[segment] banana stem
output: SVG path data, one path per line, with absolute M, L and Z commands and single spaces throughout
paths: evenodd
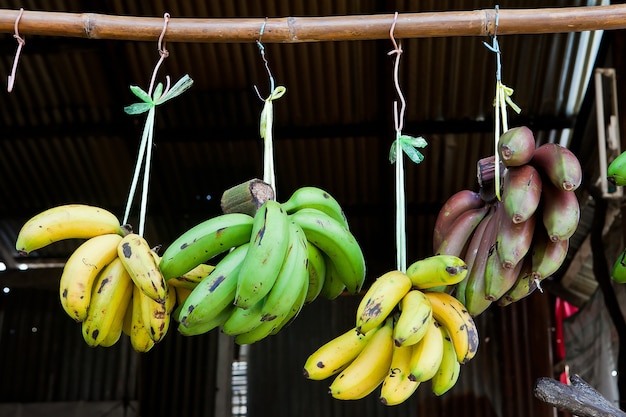
M 397 269 L 402 272 L 406 272 L 406 220 L 405 197 L 405 192 L 403 158 L 403 151 L 402 147 L 398 145 L 396 148 L 396 169 L 395 173 L 396 191 L 396 245 Z M 399 141 L 401 133 L 398 129 L 396 132 L 396 140 Z

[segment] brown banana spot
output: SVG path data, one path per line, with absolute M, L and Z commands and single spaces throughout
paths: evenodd
M 109 277 L 107 277 L 103 279 L 97 291 L 97 292 L 99 295 L 111 280 Z
M 97 329 L 93 331 L 91 335 L 94 340 L 96 340 L 99 333 L 99 330 Z
M 325 364 L 321 361 L 320 361 L 318 362 L 317 362 L 316 366 L 321 369 L 325 368 Z
M 126 242 L 122 244 L 122 252 L 124 257 L 128 259 L 132 256 L 132 249 L 129 243 Z

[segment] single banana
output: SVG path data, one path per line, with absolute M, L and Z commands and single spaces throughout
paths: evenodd
M 548 277 L 557 272 L 565 260 L 568 252 L 570 240 L 569 239 L 553 241 L 549 238 L 548 233 L 544 230 L 539 229 L 534 235 L 530 253 L 532 264 L 532 272 L 533 278 L 540 281 Z
M 444 285 L 453 285 L 463 280 L 468 273 L 466 261 L 454 255 L 448 255 L 440 254 L 418 260 L 410 265 L 407 269 L 406 275 L 410 278 L 413 287 L 419 289 L 428 289 Z
M 356 327 L 359 332 L 365 333 L 378 326 L 386 320 L 398 307 L 400 302 L 411 289 L 411 280 L 406 274 L 400 271 L 395 270 L 385 273 L 375 280 L 370 287 L 365 293 L 356 311 Z
M 565 191 L 574 191 L 581 185 L 583 174 L 581 164 L 573 152 L 569 149 L 556 143 L 547 142 L 541 145 L 535 149 L 532 160 L 530 162 L 537 170 L 546 176 L 549 180 L 557 189 Z
M 241 345 L 249 345 L 257 342 L 271 336 L 286 316 L 280 316 L 275 320 L 262 322 L 257 326 L 251 330 L 247 332 L 238 334 L 234 336 L 234 340 L 236 344 Z
M 124 235 L 127 231 L 121 226 L 117 216 L 102 208 L 81 204 L 67 204 L 48 209 L 30 218 L 22 227 L 18 234 L 16 241 L 16 249 L 20 254 L 24 255 L 58 241 L 75 238 L 88 239 L 99 235 L 114 234 Z
M 519 223 L 514 223 L 509 216 L 505 213 L 503 202 L 497 203 L 496 214 L 497 226 L 496 249 L 498 253 L 499 259 L 505 268 L 510 269 L 514 268 L 526 255 L 529 252 L 535 230 L 536 220 L 535 215 L 530 216 L 527 220 Z
M 276 334 L 285 327 L 286 327 L 294 321 L 301 311 L 305 304 L 306 297 L 309 289 L 308 285 L 304 285 L 301 289 L 300 293 L 294 302 L 291 309 L 281 320 L 270 333 L 272 335 Z
M 319 296 L 328 300 L 334 300 L 346 291 L 346 286 L 339 276 L 335 266 L 324 253 L 322 253 L 326 270 L 323 284 Z M 310 241 L 308 246 L 315 246 Z
M 230 336 L 236 336 L 236 335 L 250 332 L 261 324 L 262 309 L 266 299 L 266 297 L 247 309 L 236 306 L 222 325 L 222 332 Z
M 179 324 L 178 329 L 179 333 L 185 336 L 192 336 L 204 334 L 223 325 L 224 323 L 230 316 L 233 310 L 237 308 L 235 305 L 228 305 L 222 310 L 215 313 L 209 318 L 205 320 L 185 325 Z
M 129 307 L 130 311 L 129 317 L 130 319 L 129 328 L 128 332 L 130 337 L 131 345 L 135 351 L 142 353 L 148 352 L 156 344 L 150 335 L 150 332 L 143 320 L 142 304 L 143 291 L 135 285 L 133 287 L 132 307 Z
M 190 290 L 194 289 L 198 284 L 201 281 L 209 275 L 213 270 L 215 266 L 207 264 L 200 264 L 194 268 L 190 271 L 178 277 L 167 279 L 167 285 Z
M 149 297 L 158 302 L 164 301 L 167 294 L 167 287 L 166 282 L 158 265 L 158 258 L 143 236 L 131 233 L 123 237 L 118 246 L 117 253 L 136 286 L 142 290 Z
M 409 367 L 410 371 L 409 379 L 419 382 L 424 382 L 430 380 L 437 372 L 442 361 L 444 345 L 443 340 L 444 335 L 442 333 L 444 330 L 440 324 L 433 319 L 428 324 L 427 332 L 424 336 L 414 347 Z
M 626 250 L 625 248 L 615 261 L 611 270 L 611 277 L 615 282 L 622 283 L 626 282 Z
M 428 329 L 428 325 L 432 319 L 432 309 L 429 300 L 421 290 L 413 289 L 404 296 L 400 302 L 400 313 L 394 327 L 394 341 L 397 346 L 406 346 L 413 345 L 420 341 Z
M 431 302 L 434 320 L 436 320 L 448 330 L 450 338 L 452 339 L 457 356 L 460 363 L 466 363 L 474 357 L 477 352 L 479 343 L 478 331 L 474 321 L 464 305 L 451 295 L 446 293 L 436 292 L 426 292 L 425 294 Z
M 198 224 L 179 236 L 164 252 L 159 266 L 166 279 L 178 277 L 190 271 L 199 265 L 208 261 L 214 257 L 250 241 L 253 221 L 253 217 L 240 213 L 231 213 L 214 217 Z
M 446 200 L 439 211 L 435 221 L 435 225 L 433 233 L 433 250 L 435 251 L 441 244 L 449 228 L 461 214 L 470 209 L 474 209 L 482 206 L 486 203 L 481 197 L 480 193 L 466 189 L 462 189 L 451 196 Z
M 607 172 L 607 177 L 610 182 L 618 186 L 622 186 L 626 185 L 626 151 L 619 155 L 608 165 Z
M 180 308 L 178 331 L 185 335 L 195 335 L 195 329 L 203 329 L 211 326 L 201 326 L 205 322 L 213 322 L 218 315 L 228 306 L 233 304 L 240 267 L 249 247 L 249 242 L 237 247 L 229 252 L 215 265 L 215 269 L 193 289 Z
M 490 205 L 483 205 L 482 207 L 467 210 L 458 217 L 448 229 L 440 245 L 434 253 L 441 255 L 449 255 L 459 257 L 463 256 L 469 239 L 481 221 L 489 211 Z
M 123 327 L 127 311 L 131 310 L 133 286 L 134 285 L 130 285 L 127 292 L 125 303 L 120 305 L 117 309 L 112 324 L 109 328 L 107 333 L 103 339 L 98 345 L 102 347 L 111 347 L 119 341 L 123 332 Z
M 499 155 L 503 163 L 506 167 L 521 166 L 529 163 L 533 156 L 536 145 L 533 133 L 528 127 L 524 126 L 510 128 L 501 135 L 498 142 L 498 149 Z
M 365 347 L 379 328 L 376 328 L 364 334 L 359 333 L 356 328 L 352 328 L 322 345 L 308 357 L 304 365 L 303 371 L 305 378 L 313 380 L 323 380 L 337 374 L 347 367 L 361 352 Z
M 475 262 L 485 229 L 493 217 L 494 210 L 492 207 L 473 233 L 468 243 L 465 253 L 464 260 L 467 266 L 467 272 L 462 280 L 453 286 L 453 293 L 455 297 L 464 304 L 466 304 L 465 294 L 467 285 Z
M 174 309 L 176 301 L 176 295 L 174 287 L 168 287 L 164 300 L 156 301 L 148 296 L 141 290 L 141 297 L 142 319 L 144 325 L 149 332 L 151 339 L 156 343 L 160 342 L 165 337 L 170 325 L 171 314 Z
M 316 209 L 304 208 L 290 215 L 291 219 L 303 229 L 308 240 L 326 254 L 328 262 L 332 262 L 337 275 L 343 282 L 348 292 L 354 294 L 359 292 L 365 280 L 366 269 L 364 256 L 360 246 L 352 233 L 339 222 L 325 213 Z
M 392 355 L 391 366 L 385 378 L 382 383 L 379 400 L 385 405 L 388 406 L 398 405 L 406 401 L 416 390 L 420 383 L 409 378 L 410 374 L 410 361 L 415 347 L 411 345 L 405 346 L 394 345 Z
M 90 302 L 88 307 L 86 319 L 81 324 L 83 337 L 87 345 L 94 347 L 100 345 L 107 337 L 111 328 L 115 326 L 115 319 L 119 320 L 118 311 L 125 311 L 132 295 L 132 289 L 133 283 L 128 273 L 119 258 L 115 258 L 112 262 L 107 265 L 98 275 L 93 285 Z M 121 318 L 123 321 L 123 312 Z
M 508 168 L 504 175 L 502 190 L 502 202 L 505 211 L 508 216 L 515 224 L 524 222 L 533 216 L 540 204 L 542 191 L 542 181 L 540 173 L 530 164 Z
M 484 280 L 484 292 L 486 299 L 493 302 L 502 297 L 515 283 L 525 261 L 526 257 L 521 260 L 512 268 L 505 268 L 499 257 L 497 250 L 493 250 L 489 255 L 485 265 Z
M 289 246 L 286 257 L 273 286 L 262 302 L 262 306 L 259 314 L 249 318 L 251 322 L 257 321 L 257 325 L 261 325 L 267 322 L 273 322 L 274 327 L 278 327 L 282 320 L 292 313 L 295 308 L 297 314 L 303 306 L 302 292 L 308 288 L 308 256 L 307 241 L 303 231 L 297 224 L 289 222 Z M 262 336 L 262 331 L 256 332 L 256 337 Z M 273 326 L 263 326 L 264 330 Z M 275 330 L 270 328 L 268 334 Z
M 60 280 L 60 298 L 62 306 L 66 313 L 76 321 L 81 322 L 87 317 L 87 311 L 90 303 L 93 284 L 98 274 L 110 263 L 117 258 L 117 246 L 123 238 L 117 234 L 106 234 L 93 237 L 82 243 L 72 254 L 66 262 Z
M 307 242 L 308 258 L 308 270 L 309 274 L 308 281 L 308 287 L 305 300 L 305 304 L 311 303 L 321 294 L 326 275 L 326 265 L 323 254 L 314 244 Z
M 575 193 L 571 191 L 564 191 L 552 186 L 544 185 L 544 191 L 542 194 L 542 218 L 543 224 L 546 229 L 551 240 L 556 241 L 569 239 L 576 231 L 580 217 L 580 208 L 578 199 Z
M 357 357 L 334 379 L 329 388 L 330 393 L 334 398 L 342 400 L 355 400 L 363 398 L 375 390 L 383 381 L 390 369 L 394 344 L 393 339 L 393 316 L 386 319 L 384 325 L 377 330 Z
M 531 263 L 525 261 L 515 283 L 512 288 L 497 301 L 497 304 L 501 307 L 507 306 L 524 298 L 533 293 L 538 287 L 539 280 L 534 279 L 532 275 L 531 266 L 530 268 Z
M 461 362 L 460 362 L 456 352 L 453 339 L 450 334 L 449 329 L 442 325 L 441 329 L 443 343 L 442 358 L 439 368 L 431 380 L 431 387 L 432 391 L 435 395 L 440 396 L 444 394 L 454 387 L 460 374 L 460 370 Z
M 324 190 L 313 186 L 307 186 L 296 189 L 289 198 L 289 199 L 282 204 L 283 209 L 290 215 L 297 211 L 304 208 L 313 208 L 324 212 L 342 224 L 345 228 L 349 228 L 347 219 L 340 204 L 334 197 Z
M 249 308 L 264 298 L 271 290 L 279 274 L 281 267 L 288 255 L 289 242 L 289 218 L 279 203 L 273 200 L 267 200 L 256 212 L 252 229 L 252 239 L 247 253 L 240 268 L 234 303 L 239 307 L 245 309 Z

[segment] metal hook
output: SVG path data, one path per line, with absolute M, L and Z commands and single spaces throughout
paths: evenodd
M 398 12 L 395 12 L 393 22 L 391 26 L 389 34 L 394 47 L 394 49 L 387 54 L 390 55 L 396 54 L 393 78 L 396 90 L 401 103 L 400 111 L 398 113 L 397 102 L 394 102 L 394 118 L 395 128 L 398 133 L 403 129 L 403 122 L 406 105 L 406 102 L 399 83 L 399 65 L 400 57 L 403 52 L 400 44 L 396 42 L 394 34 L 398 16 Z
M 273 78 L 271 70 L 270 70 L 268 61 L 265 55 L 265 49 L 261 41 L 267 22 L 268 18 L 266 17 L 260 29 L 259 33 L 259 37 L 256 41 L 256 43 L 259 48 L 260 54 L 262 59 L 269 78 L 270 84 L 270 96 L 274 92 L 275 86 L 274 78 Z M 261 95 L 256 85 L 255 84 L 254 88 L 258 96 L 261 101 L 266 101 Z
M 16 38 L 18 45 L 12 69 L 11 73 L 8 77 L 8 84 L 7 89 L 9 93 L 13 90 L 16 74 L 17 67 L 21 51 L 26 42 L 22 37 L 20 37 L 18 28 L 20 20 L 23 14 L 24 9 L 21 7 L 19 13 L 15 21 L 14 28 L 14 38 Z
M 166 33 L 168 24 L 170 19 L 170 14 L 165 12 L 164 17 L 164 22 L 163 26 L 162 31 L 158 39 L 158 50 L 160 58 L 155 67 L 152 76 L 149 88 L 148 93 L 151 97 L 153 91 L 154 83 L 158 69 L 166 57 L 167 58 L 169 56 L 169 52 L 165 47 L 165 42 L 164 38 Z M 167 84 L 162 94 L 165 94 L 169 89 L 170 85 L 170 81 L 169 77 L 166 77 Z

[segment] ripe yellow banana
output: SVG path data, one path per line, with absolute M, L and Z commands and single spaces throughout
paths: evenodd
M 92 289 L 91 298 L 86 317 L 81 326 L 84 340 L 90 346 L 94 347 L 100 345 L 110 335 L 112 327 L 116 327 L 116 320 L 120 321 L 119 328 L 121 332 L 121 322 L 132 295 L 132 288 L 133 284 L 131 279 L 119 258 L 115 258 L 112 262 L 107 265 L 98 275 Z M 117 313 L 121 311 L 121 318 Z
M 141 353 L 147 352 L 152 349 L 155 343 L 150 334 L 150 332 L 143 320 L 142 303 L 143 292 L 135 285 L 133 289 L 132 303 L 125 318 L 128 322 L 128 328 L 126 331 L 129 333 L 131 344 L 134 350 Z
M 86 318 L 88 307 L 90 303 L 93 284 L 98 274 L 110 263 L 117 258 L 117 245 L 123 238 L 118 234 L 106 234 L 91 238 L 81 244 L 72 254 L 66 262 L 60 280 L 60 298 L 62 306 L 68 315 L 80 323 Z
M 453 343 L 456 354 L 460 363 L 466 363 L 474 357 L 477 351 L 479 343 L 478 331 L 474 321 L 469 313 L 464 306 L 455 298 L 447 293 L 435 292 L 426 292 L 425 294 L 431 302 L 434 319 L 446 328 Z
M 428 324 L 428 330 L 424 336 L 414 347 L 410 364 L 410 374 L 409 378 L 418 382 L 424 382 L 430 380 L 437 372 L 441 363 L 443 355 L 443 341 L 442 326 L 433 319 Z
M 454 255 L 442 255 L 440 254 L 418 260 L 409 266 L 406 273 L 410 279 L 414 288 L 421 289 L 427 289 L 445 285 L 453 285 L 463 280 L 467 274 L 468 270 L 467 266 L 464 260 Z
M 136 286 L 142 290 L 142 292 L 152 299 L 159 302 L 165 300 L 167 293 L 167 285 L 158 265 L 158 259 L 152 249 L 144 238 L 137 234 L 132 233 L 125 236 L 118 245 L 118 255 L 131 277 Z
M 334 398 L 342 400 L 354 400 L 363 398 L 375 390 L 383 381 L 390 369 L 394 344 L 393 339 L 393 317 L 388 317 L 384 325 L 377 330 L 361 352 L 339 375 L 335 377 L 329 388 L 330 393 Z
M 169 328 L 171 315 L 175 305 L 176 300 L 176 296 L 174 287 L 168 287 L 165 299 L 161 301 L 156 301 L 149 297 L 141 290 L 141 310 L 143 324 L 149 332 L 151 339 L 156 343 L 160 342 L 166 334 Z
M 384 405 L 391 406 L 400 404 L 407 400 L 416 390 L 420 384 L 419 382 L 409 379 L 410 371 L 410 363 L 414 347 L 413 345 L 405 346 L 399 346 L 395 345 L 393 349 L 391 364 L 389 371 L 382 384 L 380 394 L 380 400 Z
M 407 275 L 400 271 L 394 270 L 386 273 L 375 280 L 364 295 L 356 311 L 356 327 L 359 332 L 366 333 L 384 322 L 398 306 L 403 297 L 411 290 L 411 281 Z
M 191 290 L 195 288 L 198 284 L 201 281 L 209 275 L 215 268 L 215 266 L 203 263 L 198 265 L 190 271 L 180 276 L 173 278 L 167 280 L 167 285 L 176 287 L 177 288 L 183 288 Z
M 133 285 L 131 285 L 128 292 L 127 299 L 124 305 L 120 305 L 120 308 L 116 309 L 115 317 L 112 324 L 103 340 L 100 342 L 99 346 L 104 347 L 110 347 L 117 343 L 121 336 L 123 332 L 123 327 L 127 311 L 131 309 L 132 299 Z
M 46 210 L 29 219 L 22 227 L 17 237 L 16 244 L 16 249 L 19 253 L 24 255 L 58 241 L 66 239 L 77 238 L 87 239 L 104 234 L 116 234 L 123 235 L 127 232 L 122 228 L 117 217 L 107 210 L 97 207 L 80 204 L 70 204 L 54 207 Z
M 344 333 L 332 339 L 320 347 L 308 357 L 304 365 L 304 376 L 309 379 L 316 380 L 322 380 L 330 377 L 338 373 L 347 367 L 360 353 L 378 329 L 378 327 L 364 334 L 359 333 L 356 328 L 352 328 Z
M 429 299 L 419 290 L 415 289 L 410 291 L 404 296 L 400 302 L 400 313 L 394 327 L 394 341 L 397 346 L 406 346 L 413 345 L 420 341 L 428 329 L 428 325 L 432 320 L 432 310 Z
M 437 371 L 431 380 L 431 387 L 432 391 L 435 395 L 440 396 L 444 394 L 452 388 L 453 388 L 457 381 L 460 373 L 460 361 L 458 360 L 452 338 L 450 336 L 448 331 L 445 327 L 441 327 L 443 339 L 442 361 Z

